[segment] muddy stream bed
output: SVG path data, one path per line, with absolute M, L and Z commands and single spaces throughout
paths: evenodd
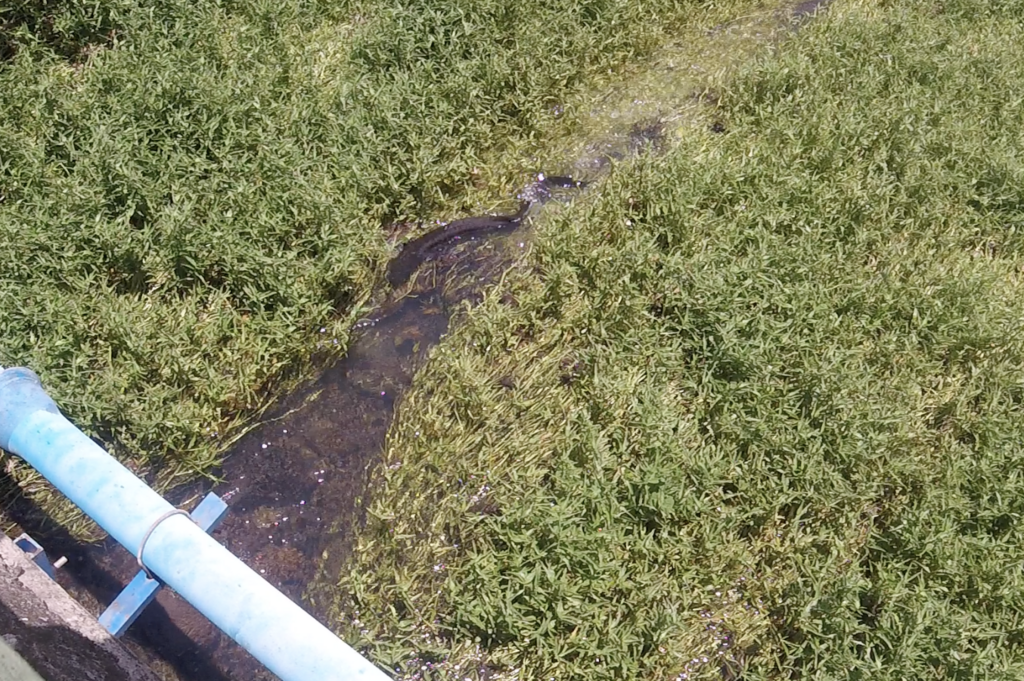
M 474 303 L 514 260 L 529 238 L 530 225 L 560 204 L 599 189 L 600 180 L 612 163 L 665 148 L 681 126 L 709 123 L 700 113 L 712 99 L 705 90 L 706 73 L 746 59 L 820 11 L 830 0 L 812 0 L 781 9 L 770 9 L 706 32 L 700 46 L 669 46 L 645 74 L 603 97 L 590 113 L 593 124 L 586 138 L 554 151 L 545 172 L 586 182 L 587 188 L 549 186 L 539 171 L 509 203 L 532 202 L 527 218 L 503 233 L 475 234 L 438 243 L 409 282 L 392 293 L 354 331 L 347 355 L 302 389 L 284 399 L 268 413 L 263 423 L 232 446 L 219 473 L 220 485 L 198 484 L 167 493 L 172 504 L 190 508 L 211 488 L 229 504 L 228 515 L 213 536 L 275 586 L 322 620 L 324 615 L 302 597 L 323 565 L 329 575 L 339 573 L 357 526 L 369 471 L 379 458 L 397 404 L 431 349 L 445 337 L 454 312 Z M 274 679 L 258 662 L 170 590 L 165 589 L 132 626 L 124 641 L 165 680 L 202 681 Z M 111 541 L 85 546 L 29 508 L 15 509 L 16 519 L 44 544 L 51 557 L 64 555 L 70 560 L 58 575 L 62 585 L 98 615 L 139 569 L 133 557 Z

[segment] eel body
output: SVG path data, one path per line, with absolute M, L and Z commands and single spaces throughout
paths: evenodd
M 387 280 L 394 288 L 404 284 L 423 263 L 431 259 L 433 252 L 441 246 L 465 237 L 470 237 L 492 231 L 517 228 L 534 203 L 527 200 L 521 204 L 519 211 L 512 215 L 493 215 L 477 216 L 460 219 L 439 227 L 406 243 L 399 254 L 389 263 L 387 270 Z
M 389 262 L 386 275 L 388 282 L 396 288 L 407 282 L 421 265 L 437 256 L 443 246 L 464 238 L 469 238 L 500 230 L 512 230 L 518 227 L 536 203 L 542 203 L 551 198 L 550 189 L 582 189 L 588 184 L 566 176 L 542 176 L 532 185 L 534 197 L 523 201 L 515 214 L 475 216 L 452 221 L 405 243 L 399 254 Z

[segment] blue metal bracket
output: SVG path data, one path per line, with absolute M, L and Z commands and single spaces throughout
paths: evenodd
M 14 540 L 15 545 L 24 551 L 28 558 L 43 570 L 51 579 L 56 580 L 55 566 L 49 560 L 43 549 L 32 537 L 25 533 L 23 533 Z
M 163 585 L 161 581 L 150 578 L 144 570 L 140 570 L 132 580 L 99 617 L 100 624 L 115 637 L 120 637 L 137 618 L 145 607 L 153 600 Z M 211 491 L 202 501 L 191 514 L 193 521 L 203 530 L 208 533 L 215 530 L 226 514 L 227 504 Z

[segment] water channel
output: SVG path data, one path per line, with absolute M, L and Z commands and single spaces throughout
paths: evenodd
M 327 574 L 339 573 L 358 522 L 368 474 L 381 452 L 397 403 L 434 346 L 442 340 L 456 311 L 477 300 L 528 244 L 531 221 L 544 220 L 545 212 L 600 188 L 600 179 L 614 165 L 640 153 L 656 153 L 670 144 L 674 133 L 683 126 L 702 124 L 720 132 L 706 117 L 715 97 L 707 92 L 707 74 L 739 63 L 777 41 L 824 8 L 830 0 L 812 0 L 780 9 L 774 7 L 707 31 L 699 45 L 668 45 L 647 71 L 599 99 L 590 113 L 590 133 L 552 152 L 549 159 L 508 203 L 533 202 L 529 216 L 514 232 L 453 240 L 438 248 L 407 284 L 385 294 L 376 310 L 356 327 L 347 356 L 271 410 L 262 424 L 232 446 L 213 489 L 229 503 L 229 514 L 214 536 L 287 595 L 322 617 L 303 597 L 318 569 L 326 565 Z M 205 681 L 273 679 L 256 661 L 170 590 L 165 589 L 130 629 L 125 642 L 165 680 Z M 18 522 L 43 541 L 50 555 L 65 555 L 70 560 L 59 576 L 62 585 L 98 614 L 138 569 L 133 556 L 111 542 L 83 546 L 56 525 L 39 520 L 31 508 L 23 508 Z M 176 505 L 190 507 L 212 485 L 196 484 L 171 491 L 167 498 Z M 550 188 L 544 184 L 544 172 L 586 181 L 588 188 Z M 323 344 L 337 342 L 325 335 Z

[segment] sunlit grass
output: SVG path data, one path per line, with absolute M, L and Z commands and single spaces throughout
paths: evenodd
M 510 199 L 514 182 L 523 180 L 532 150 L 561 125 L 552 107 L 645 56 L 704 3 L 679 1 L 650 6 L 625 0 L 515 4 L 497 0 L 325 2 L 139 2 L 110 0 L 85 5 L 22 0 L 0 11 L 0 364 L 33 367 L 69 417 L 133 465 L 154 470 L 165 480 L 208 470 L 239 430 L 304 374 L 323 337 L 336 355 L 345 351 L 350 323 L 377 283 L 390 250 L 381 224 L 472 206 L 480 197 Z M 476 187 L 483 171 L 496 182 Z
M 598 193 L 540 226 L 532 253 L 434 355 L 401 408 L 351 564 L 340 580 L 335 623 L 344 636 L 401 677 L 561 679 L 778 678 L 1019 678 L 1024 672 L 1022 501 L 1024 497 L 1024 240 L 1024 4 L 959 1 L 943 2 L 839 2 L 827 16 L 720 86 L 721 136 L 696 127 L 663 156 L 620 166 Z

